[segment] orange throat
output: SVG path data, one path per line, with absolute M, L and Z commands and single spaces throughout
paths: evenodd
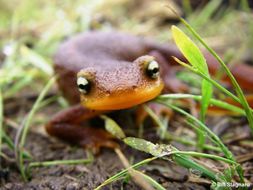
M 95 98 L 89 98 L 81 97 L 81 101 L 82 105 L 90 109 L 97 110 L 117 110 L 129 108 L 143 103 L 153 99 L 158 96 L 161 92 L 164 86 L 163 82 L 159 82 L 154 85 L 146 87 L 141 87 L 133 90 L 129 92 L 120 93 L 116 93 L 112 95 L 103 97 Z

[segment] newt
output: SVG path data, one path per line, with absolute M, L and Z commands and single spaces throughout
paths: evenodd
M 151 100 L 162 93 L 171 92 L 186 92 L 188 88 L 185 84 L 176 79 L 174 66 L 175 62 L 172 56 L 185 60 L 183 56 L 175 46 L 166 44 L 161 44 L 149 39 L 113 31 L 109 32 L 92 31 L 79 34 L 62 43 L 58 49 L 54 57 L 54 68 L 55 72 L 58 76 L 58 86 L 63 95 L 73 106 L 56 114 L 46 126 L 46 129 L 49 134 L 85 147 L 98 147 L 102 146 L 109 147 L 115 147 L 116 145 L 111 139 L 112 137 L 105 131 L 88 126 L 83 127 L 83 123 L 90 119 L 95 117 L 102 113 L 115 110 L 127 109 Z M 253 69 L 249 66 L 242 65 L 242 67 L 238 66 L 233 72 L 241 84 L 250 89 L 253 82 Z M 217 61 L 207 54 L 207 62 L 211 64 L 209 70 L 213 71 L 218 69 Z M 244 69 L 248 73 L 247 76 L 239 72 L 240 68 Z

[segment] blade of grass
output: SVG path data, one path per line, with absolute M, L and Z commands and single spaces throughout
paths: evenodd
M 204 74 L 209 78 L 211 78 L 210 77 L 207 64 L 205 58 L 198 47 L 197 46 L 186 34 L 177 27 L 176 26 L 172 26 L 172 35 L 175 42 L 177 46 L 192 66 L 200 72 Z M 203 78 L 201 90 L 202 92 L 201 112 L 200 113 L 201 117 L 200 118 L 203 123 L 205 119 L 205 115 L 209 104 L 209 102 L 212 96 L 212 86 L 209 82 L 204 79 Z M 199 137 L 202 142 L 203 140 L 205 140 L 200 137 Z
M 126 175 L 127 173 L 128 175 L 128 170 L 131 169 L 136 169 L 158 158 L 156 157 L 151 157 L 153 158 L 149 158 L 141 161 L 135 164 L 128 168 L 121 171 L 122 172 L 117 173 L 111 177 L 104 181 L 104 182 L 94 189 L 94 190 L 98 190 L 102 188 L 102 187 L 111 183 L 120 179 Z
M 37 162 L 32 162 L 28 165 L 27 169 L 29 172 L 31 168 L 36 167 L 45 167 L 59 165 L 72 165 L 83 164 L 87 164 L 93 162 L 93 159 L 89 158 L 88 159 L 84 159 L 70 160 L 55 160 L 51 161 Z
M 194 146 L 196 146 L 196 143 L 193 141 L 189 139 L 184 138 L 175 136 L 176 135 L 172 135 L 169 133 L 165 133 L 165 139 L 171 141 L 171 140 L 176 141 L 182 144 Z M 203 149 L 217 151 L 217 152 L 221 152 L 220 148 L 219 147 L 215 147 L 211 145 L 207 144 L 204 144 L 203 147 Z
M 200 13 L 197 12 L 197 16 L 196 13 L 193 18 L 193 19 L 190 18 L 192 22 L 191 22 L 193 27 L 199 27 L 207 23 L 208 23 L 208 22 L 210 18 L 217 9 L 221 3 L 223 1 L 217 0 L 211 0 L 213 1 L 209 1 L 206 6 L 203 9 L 202 8 Z
M 3 103 L 2 90 L 2 89 L 0 86 L 0 155 L 2 152 L 2 145 L 3 131 L 3 105 L 4 107 Z M 1 169 L 1 164 L 0 167 Z
M 245 110 L 247 119 L 248 119 L 249 124 L 251 131 L 252 135 L 253 133 L 253 114 L 251 111 L 251 109 L 244 95 L 242 90 L 234 77 L 227 66 L 226 65 L 214 50 L 207 45 L 206 43 L 194 29 L 186 22 L 183 18 L 179 17 L 180 20 L 187 28 L 200 43 L 213 55 L 220 64 L 221 65 L 223 70 L 225 71 L 227 75 L 230 79 L 240 100 L 240 102 Z
M 158 101 L 161 97 L 161 101 L 162 100 L 169 98 L 167 99 L 187 98 L 191 98 L 192 96 L 198 99 L 198 96 L 191 95 L 187 96 L 187 94 L 165 94 L 167 95 L 162 95 L 157 97 Z M 171 140 L 175 140 L 184 144 L 193 145 L 195 146 L 196 144 L 193 142 L 188 141 L 190 140 L 184 140 L 180 138 L 170 134 L 169 132 L 165 131 L 164 132 L 164 138 Z M 144 105 L 144 108 L 145 110 L 149 115 L 157 124 L 159 127 L 160 128 L 164 128 L 163 124 L 158 117 L 148 106 Z M 208 149 L 218 151 L 220 152 L 220 148 L 209 145 L 204 144 L 203 147 L 204 149 Z M 219 102 L 222 103 L 224 102 Z M 196 129 L 199 130 L 201 129 Z M 201 97 L 200 95 L 199 97 Z M 167 97 L 168 96 L 170 97 Z
M 175 154 L 184 155 L 196 157 L 202 157 L 211 159 L 216 160 L 222 161 L 226 163 L 231 164 L 238 165 L 236 164 L 239 164 L 234 161 L 215 155 L 211 154 L 202 153 L 191 151 L 172 151 L 171 154 Z
M 54 83 L 55 83 L 56 77 L 52 77 L 46 85 L 39 95 L 39 96 L 33 106 L 28 115 L 24 121 L 24 123 L 20 129 L 21 133 L 19 133 L 21 136 L 19 142 L 19 137 L 15 139 L 17 139 L 16 143 L 15 141 L 16 149 L 16 159 L 18 163 L 19 168 L 22 176 L 24 180 L 27 180 L 27 177 L 25 172 L 24 163 L 24 159 L 22 155 L 22 151 L 23 153 L 25 143 L 29 128 L 35 113 L 40 105 L 40 104 L 47 92 Z
M 27 46 L 23 46 L 20 48 L 22 56 L 27 59 L 27 61 L 31 63 L 36 67 L 37 67 L 47 74 L 50 75 L 54 74 L 53 73 L 52 67 L 50 65 L 43 57 L 33 50 L 26 47 Z
M 5 132 L 6 131 L 2 131 L 3 144 L 4 143 L 6 143 L 9 148 L 9 149 L 14 150 L 15 150 L 15 146 L 11 138 L 8 136 L 7 135 Z M 24 158 L 27 159 L 32 159 L 32 157 L 28 152 L 24 151 L 22 153 Z
M 144 178 L 147 182 L 158 190 L 166 190 L 164 187 L 159 184 L 159 183 L 149 176 L 137 170 L 135 170 L 136 173 Z
M 187 16 L 191 14 L 192 13 L 192 9 L 191 5 L 190 0 L 183 0 L 182 3 L 183 11 L 186 15 Z
M 57 101 L 58 97 L 58 95 L 54 95 L 54 96 L 48 98 L 41 102 L 40 107 L 37 109 L 39 109 L 48 105 L 52 103 Z
M 118 138 L 118 139 L 122 139 L 125 138 L 125 134 L 124 133 L 118 124 L 113 120 L 107 116 L 106 115 L 102 115 L 100 116 L 105 122 L 105 126 L 106 130 L 114 136 Z
M 149 115 L 158 126 L 158 127 L 160 130 L 160 138 L 163 139 L 164 139 L 165 133 L 167 131 L 167 127 L 168 123 L 167 122 L 163 123 L 157 115 L 146 105 L 142 106 L 144 107 L 144 109 Z
M 230 111 L 236 113 L 243 115 L 245 115 L 245 111 L 242 109 L 238 107 L 228 103 L 215 99 L 211 98 L 213 99 L 210 99 L 210 104 L 216 106 Z M 202 97 L 203 96 L 198 95 L 186 94 L 164 94 L 166 95 L 161 95 L 156 98 L 159 99 L 163 100 L 178 99 L 184 99 L 188 98 L 193 99 L 197 101 L 201 101 Z
M 33 162 L 29 163 L 28 167 L 26 169 L 26 173 L 30 174 L 31 169 L 34 167 L 46 167 L 58 165 L 70 165 L 87 164 L 92 163 L 94 160 L 94 158 L 91 152 L 89 151 L 87 151 L 87 158 L 85 159 L 68 160 L 59 160 L 47 161 L 37 162 Z
M 146 190 L 154 190 L 153 185 L 148 182 L 147 182 L 143 176 L 138 173 L 137 172 L 135 169 L 129 169 L 128 172 L 132 179 L 141 189 Z M 114 150 L 121 162 L 125 168 L 129 168 L 130 166 L 130 164 L 128 160 L 123 153 L 119 148 L 115 148 Z
M 240 3 L 240 7 L 241 7 L 243 11 L 250 13 L 251 9 L 247 0 L 241 0 Z
M 32 73 L 30 74 L 29 74 L 23 77 L 11 86 L 11 88 L 7 88 L 9 89 L 5 91 L 4 96 L 6 98 L 14 95 L 15 94 L 21 89 L 26 86 L 30 84 L 34 77 Z
M 154 144 L 149 141 L 147 141 L 143 139 L 132 137 L 128 137 L 124 139 L 123 138 L 124 143 L 133 148 L 139 150 L 153 155 L 154 156 L 158 157 L 162 157 L 166 155 L 169 155 L 172 150 L 170 146 L 168 145 L 164 146 L 160 146 L 156 144 Z
M 217 145 L 220 147 L 226 157 L 231 160 L 235 161 L 235 159 L 233 155 L 228 149 L 222 142 L 217 135 L 210 130 L 206 125 L 199 120 L 182 109 L 171 104 L 167 102 L 159 100 L 155 100 L 155 102 L 162 104 L 180 113 L 188 118 L 193 121 L 200 126 L 200 129 L 204 131 L 202 132 L 206 132 L 207 136 Z
M 175 57 L 172 58 L 174 58 L 176 62 L 190 70 L 200 76 L 208 81 L 218 89 L 224 93 L 225 94 L 232 98 L 233 100 L 239 103 L 240 103 L 240 99 L 225 88 L 214 80 L 208 77 L 204 74 L 200 72 L 186 63 L 183 62 Z
M 154 144 L 150 142 L 143 139 L 136 138 L 132 137 L 128 137 L 124 139 L 125 143 L 133 148 L 137 149 L 138 150 L 143 151 L 157 157 L 160 157 L 167 160 L 167 159 L 171 157 L 171 153 L 175 151 L 178 152 L 176 148 L 171 145 L 159 144 Z M 217 181 L 215 172 L 209 171 L 209 170 L 187 157 L 188 156 L 177 154 L 173 154 L 172 159 L 175 162 L 186 168 L 192 168 L 196 169 L 200 171 L 211 179 Z M 216 157 L 220 160 L 224 160 L 228 162 L 232 162 L 227 159 L 225 159 L 221 157 Z M 204 155 L 203 153 L 202 157 L 210 157 L 210 155 Z M 190 152 L 189 154 L 195 154 L 191 152 Z M 187 153 L 182 153 L 185 154 Z
M 218 175 L 216 173 L 212 172 L 208 169 L 195 162 L 187 157 L 188 156 L 176 154 L 174 155 L 172 155 L 172 159 L 178 164 L 184 167 L 189 169 L 193 169 L 199 171 L 201 174 L 202 175 L 204 174 L 206 176 L 210 179 L 214 181 L 224 181 L 225 178 L 224 178 L 222 174 L 218 177 L 220 178 L 215 177 Z
M 236 161 L 233 154 L 232 153 L 223 143 L 216 134 L 211 131 L 207 126 L 196 118 L 183 110 L 182 109 L 172 105 L 167 102 L 162 101 L 158 100 L 154 100 L 157 102 L 169 107 L 170 108 L 184 115 L 188 118 L 192 120 L 197 123 L 204 132 L 206 132 L 208 138 L 209 136 L 210 140 L 220 147 L 220 148 L 224 154 L 226 158 L 227 158 L 235 162 L 237 162 Z M 243 170 L 241 166 L 239 164 L 236 168 L 236 170 L 240 178 L 240 182 L 244 183 Z

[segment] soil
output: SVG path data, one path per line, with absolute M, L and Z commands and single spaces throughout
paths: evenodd
M 63 189 L 70 190 L 85 189 L 90 190 L 96 187 L 108 178 L 122 170 L 124 167 L 113 150 L 107 149 L 102 149 L 98 156 L 97 154 L 92 163 L 85 165 L 60 165 L 45 167 L 35 168 L 31 170 L 31 177 L 30 181 L 26 182 L 23 181 L 17 168 L 15 163 L 10 161 L 2 160 L 2 164 L 6 173 L 5 179 L 1 179 L 2 186 L 0 189 L 12 190 L 31 189 L 49 189 L 56 190 Z M 27 140 L 27 149 L 33 157 L 33 161 L 58 160 L 81 159 L 86 159 L 86 151 L 79 147 L 73 147 L 60 141 L 31 132 Z M 155 179 L 167 189 L 208 189 L 207 186 L 200 185 L 193 183 L 187 181 L 187 170 L 181 168 L 171 163 L 166 163 L 163 161 L 156 161 L 151 163 L 148 168 L 142 167 L 142 171 L 144 171 Z M 102 189 L 126 189 L 136 190 L 140 188 L 130 180 L 127 183 L 123 181 L 119 181 L 107 186 Z M 127 155 L 131 155 L 135 162 L 136 162 L 149 157 L 148 155 L 139 152 L 122 145 L 122 151 Z M 170 164 L 171 171 L 165 174 L 161 174 L 155 167 L 161 167 L 166 164 L 168 168 Z M 14 157 L 13 152 L 4 151 L 8 156 L 12 158 Z M 176 176 L 173 172 L 172 168 L 177 171 Z M 151 168 L 153 164 L 154 169 Z
M 1 162 L 2 169 L 0 173 L 1 181 L 1 185 L 0 189 L 10 190 L 33 189 L 47 189 L 58 190 L 62 189 L 71 190 L 83 189 L 92 190 L 107 179 L 120 171 L 124 168 L 119 158 L 113 150 L 109 149 L 102 149 L 99 154 L 94 157 L 94 161 L 88 164 L 70 165 L 58 165 L 47 167 L 32 168 L 30 173 L 31 177 L 28 182 L 24 182 L 20 174 L 14 159 L 14 153 L 4 146 L 3 152 L 10 159 L 2 159 Z M 253 183 L 253 160 L 252 149 L 253 151 L 252 141 L 247 141 L 250 137 L 250 132 L 245 118 L 210 117 L 207 122 L 214 132 L 223 138 L 223 140 L 233 153 L 235 154 L 245 170 L 245 177 L 249 183 Z M 26 142 L 26 150 L 33 156 L 32 161 L 66 160 L 75 159 L 83 159 L 87 158 L 87 151 L 81 147 L 77 147 L 53 138 L 40 132 L 41 130 L 37 123 L 32 126 Z M 197 189 L 201 190 L 210 188 L 210 182 L 206 179 L 200 178 L 193 171 L 185 169 L 171 162 L 160 160 L 156 160 L 138 169 L 150 176 L 167 189 Z M 19 116 L 19 118 L 30 110 L 34 100 L 33 98 L 28 98 L 25 102 L 19 99 L 15 100 L 15 107 L 11 106 L 13 104 L 13 100 L 6 102 L 5 118 L 13 119 Z M 169 129 L 173 134 L 189 136 L 193 135 L 192 129 L 185 127 L 184 118 L 179 115 L 175 115 L 170 123 Z M 129 161 L 135 163 L 152 156 L 130 148 L 123 144 L 120 144 L 120 148 Z M 128 189 L 135 190 L 142 189 L 131 180 L 126 179 L 115 182 L 104 187 L 101 189 Z M 47 106 L 35 115 L 43 120 L 59 110 L 59 105 L 52 104 Z M 149 125 L 144 131 L 144 138 L 156 143 L 158 139 L 155 128 Z M 126 120 L 126 115 L 124 111 L 112 114 L 120 119 L 118 122 L 127 127 Z M 221 163 L 204 159 L 199 160 L 211 167 L 225 167 Z M 171 143 L 181 150 L 193 150 L 193 147 L 185 146 L 176 142 L 167 142 L 164 143 Z M 124 130 L 131 136 L 137 133 L 137 128 L 126 127 Z M 8 134 L 14 139 L 17 129 L 10 125 L 8 129 Z M 212 151 L 207 152 L 212 154 Z

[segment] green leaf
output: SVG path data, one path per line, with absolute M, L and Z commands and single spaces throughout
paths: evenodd
M 145 152 L 157 157 L 162 157 L 170 154 L 172 150 L 170 145 L 158 144 L 154 144 L 150 142 L 143 139 L 131 137 L 128 137 L 124 139 L 124 142 L 128 145 L 135 149 Z
M 177 46 L 182 53 L 193 67 L 194 67 L 203 73 L 208 74 L 208 68 L 206 62 L 206 61 L 200 50 L 190 38 L 182 31 L 177 27 L 176 26 L 172 26 L 172 35 L 175 42 Z
M 134 172 L 142 177 L 151 185 L 156 189 L 159 190 L 166 190 L 164 187 L 152 178 L 144 173 L 137 170 L 134 170 Z
M 4 107 L 2 93 L 2 88 L 0 88 L 0 155 L 2 152 L 2 145 L 3 131 L 3 108 L 4 110 L 3 105 Z
M 189 169 L 193 169 L 199 173 L 201 175 L 207 176 L 210 179 L 214 181 L 217 181 L 215 173 L 201 165 L 191 159 L 187 156 L 178 154 L 173 154 L 172 156 L 172 160 L 176 162 L 177 164 Z M 219 176 L 222 177 L 224 176 Z
M 170 156 L 170 154 L 173 161 L 174 161 L 178 164 L 186 168 L 191 168 L 199 171 L 204 175 L 210 178 L 211 179 L 216 181 L 215 175 L 216 174 L 211 171 L 210 171 L 206 168 L 195 162 L 186 155 L 181 155 L 179 150 L 178 152 L 177 150 L 177 149 L 170 145 L 160 144 L 154 144 L 150 142 L 143 139 L 136 138 L 132 137 L 128 137 L 124 139 L 125 143 L 133 148 L 137 149 L 138 150 L 143 151 L 152 155 L 156 157 Z M 174 154 L 174 151 L 177 151 L 177 153 Z
M 172 26 L 172 34 L 176 44 L 182 53 L 193 67 L 200 72 L 210 78 L 207 64 L 205 58 L 198 47 L 195 44 L 186 34 L 177 27 L 176 26 Z M 204 121 L 205 116 L 209 103 L 210 100 L 212 96 L 212 84 L 205 80 L 202 80 L 202 95 L 201 116 L 201 120 Z
M 35 51 L 26 47 L 27 46 L 22 46 L 21 49 L 21 53 L 24 58 L 36 67 L 40 69 L 44 72 L 49 75 L 51 75 L 53 74 L 53 70 L 50 64 L 49 62 L 48 64 L 48 60 L 47 62 L 44 57 L 43 57 Z
M 209 51 L 220 64 L 222 68 L 226 73 L 229 78 L 230 78 L 231 82 L 233 85 L 238 97 L 236 97 L 231 93 L 228 91 L 227 91 L 233 99 L 240 103 L 244 109 L 248 120 L 252 135 L 253 133 L 253 114 L 248 102 L 247 101 L 240 86 L 231 72 L 224 62 L 213 49 L 209 47 L 206 43 L 200 36 L 184 19 L 180 17 L 180 20 L 187 28 L 200 43 Z M 204 77 L 203 75 L 202 77 Z
M 125 138 L 125 134 L 124 133 L 118 124 L 113 120 L 105 115 L 101 115 L 103 116 L 99 116 L 105 121 L 105 126 L 106 130 L 114 136 L 120 139 L 121 139 Z
M 18 130 L 21 130 L 20 134 L 19 132 L 16 138 L 21 140 L 16 144 L 15 151 L 16 156 L 17 154 L 17 159 L 19 166 L 20 171 L 22 176 L 25 181 L 27 181 L 27 175 L 25 171 L 24 159 L 23 155 L 24 150 L 24 146 L 27 138 L 26 138 L 28 134 L 30 125 L 32 122 L 34 115 L 38 110 L 43 99 L 50 88 L 55 83 L 56 79 L 56 77 L 52 77 L 48 82 L 41 92 L 33 105 L 32 109 L 30 111 L 27 116 L 26 118 L 25 116 L 22 126 L 23 127 Z
M 122 170 L 122 171 L 117 173 L 106 180 L 104 182 L 94 189 L 95 190 L 99 190 L 104 186 L 116 181 L 120 179 L 121 179 L 127 175 L 129 170 L 132 169 L 136 169 L 156 159 L 156 157 L 151 157 L 153 158 L 149 158 L 141 161 L 133 165 L 126 169 Z
M 211 20 L 211 16 L 214 15 L 218 8 L 222 2 L 223 1 L 217 0 L 212 0 L 214 1 L 209 1 L 206 5 L 206 6 L 202 8 L 203 9 L 198 12 L 196 11 L 197 14 L 193 14 L 190 19 L 191 19 L 191 23 L 193 27 L 197 27 L 199 28 L 203 26 Z
M 205 80 L 202 80 L 202 89 L 201 87 L 202 97 L 203 97 L 201 103 L 202 103 L 201 106 L 201 121 L 205 122 L 204 121 L 204 120 L 209 104 L 212 97 L 212 91 L 213 93 L 212 85 L 209 81 Z

